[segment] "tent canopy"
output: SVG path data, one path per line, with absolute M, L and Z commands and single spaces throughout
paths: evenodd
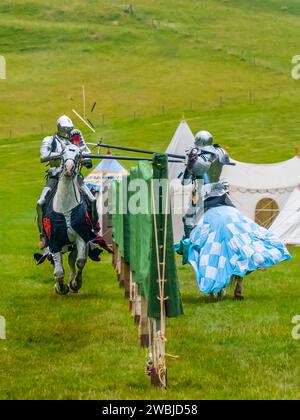
M 184 118 L 180 123 L 166 151 L 166 153 L 185 155 L 186 151 L 191 148 L 194 144 L 194 136 L 190 128 Z M 180 164 L 176 163 L 171 163 L 168 168 L 169 180 L 176 179 L 181 172 L 184 171 L 185 167 L 184 163 Z
M 169 179 L 171 183 L 171 198 L 173 213 L 173 228 L 174 242 L 177 243 L 182 239 L 184 232 L 182 218 L 185 212 L 184 209 L 188 204 L 191 197 L 191 186 L 189 186 L 182 188 L 181 184 L 181 180 L 178 179 L 178 175 L 185 170 L 185 163 L 170 163 L 168 169 Z M 187 150 L 194 146 L 194 136 L 187 122 L 183 119 L 180 123 L 166 151 L 166 153 L 185 155 Z
M 271 231 L 283 241 L 287 244 L 300 246 L 300 185 L 293 191 L 288 200 L 282 210 L 269 229 Z
M 222 176 L 232 187 L 242 190 L 275 190 L 289 188 L 298 185 L 300 178 L 300 158 L 296 156 L 291 159 L 282 162 L 271 164 L 257 164 L 247 163 L 231 160 L 237 165 L 233 166 L 224 166 Z
M 100 191 L 103 184 L 105 182 L 108 180 L 113 180 L 118 179 L 124 175 L 128 174 L 127 170 L 115 159 L 103 159 L 85 179 L 85 184 L 90 188 L 94 188 L 98 192 Z
M 230 195 L 233 202 L 242 213 L 256 221 L 265 220 L 265 227 L 269 227 L 273 220 L 283 208 L 292 192 L 299 182 L 300 178 L 300 158 L 296 156 L 289 160 L 272 164 L 254 164 L 235 161 L 236 166 L 224 166 L 222 172 L 221 179 L 227 181 L 230 187 Z

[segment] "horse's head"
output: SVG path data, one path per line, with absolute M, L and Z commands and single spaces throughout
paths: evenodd
M 62 158 L 62 174 L 68 177 L 72 177 L 76 175 L 79 171 L 80 160 L 81 156 L 81 152 L 79 148 L 75 145 L 69 145 L 65 147 Z

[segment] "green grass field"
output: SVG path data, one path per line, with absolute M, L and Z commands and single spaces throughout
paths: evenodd
M 82 112 L 81 85 L 85 85 L 89 107 L 96 101 L 97 105 L 91 117 L 97 128 L 97 137 L 90 133 L 77 121 L 89 141 L 103 137 L 107 142 L 165 150 L 184 112 L 193 131 L 203 128 L 213 132 L 217 142 L 229 148 L 232 158 L 254 162 L 273 162 L 291 158 L 295 146 L 300 146 L 299 131 L 300 82 L 291 78 L 291 57 L 299 52 L 298 40 L 299 2 L 292 0 L 281 1 L 211 0 L 178 0 L 133 2 L 134 15 L 128 13 L 126 4 L 119 1 L 82 1 L 2 0 L 0 6 L 0 52 L 7 60 L 7 80 L 0 80 L 0 253 L 1 271 L 0 314 L 7 319 L 7 340 L 0 341 L 0 399 L 88 399 L 139 398 L 206 399 L 300 399 L 300 342 L 291 339 L 292 317 L 300 312 L 300 250 L 291 249 L 294 259 L 264 272 L 257 272 L 246 279 L 246 301 L 239 303 L 229 298 L 222 303 L 208 304 L 198 290 L 192 269 L 178 265 L 185 315 L 167 322 L 167 352 L 180 358 L 168 361 L 169 387 L 167 394 L 152 388 L 143 372 L 147 353 L 139 348 L 137 332 L 111 266 L 111 256 L 105 256 L 100 264 L 90 262 L 86 268 L 82 292 L 77 296 L 58 297 L 54 295 L 51 266 L 36 267 L 31 254 L 37 250 L 38 236 L 34 220 L 36 200 L 43 185 L 44 168 L 39 163 L 39 144 L 43 135 L 54 132 L 56 118 L 62 113 L 70 114 L 73 107 Z

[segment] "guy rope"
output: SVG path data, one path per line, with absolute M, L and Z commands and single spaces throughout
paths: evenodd
M 158 233 L 155 198 L 153 186 L 153 179 L 151 185 L 151 191 L 154 221 L 154 229 L 156 250 L 157 266 L 159 289 L 159 294 L 158 298 L 160 302 L 160 328 L 157 332 L 156 322 L 152 323 L 153 331 L 150 331 L 150 336 L 153 336 L 153 348 L 151 352 L 154 356 L 153 366 L 158 375 L 158 378 L 162 387 L 166 389 L 167 387 L 167 371 L 165 357 L 166 327 L 165 301 L 169 298 L 165 294 L 165 283 L 166 251 L 167 231 L 169 203 L 169 185 L 167 185 L 164 220 L 163 237 L 163 241 Z M 163 198 L 162 195 L 158 195 L 160 200 Z M 162 253 L 162 259 L 160 258 Z

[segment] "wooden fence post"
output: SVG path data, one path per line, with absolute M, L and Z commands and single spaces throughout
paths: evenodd
M 112 265 L 116 271 L 117 259 L 117 246 L 115 242 L 113 241 L 112 247 L 113 247 L 112 261 Z
M 121 257 L 120 252 L 118 247 L 118 250 L 116 260 L 116 266 L 117 278 L 120 286 L 121 288 Z
M 138 324 L 140 323 L 141 313 L 141 296 L 138 292 L 138 290 L 136 290 L 136 294 L 135 309 L 134 318 L 134 322 Z M 138 287 L 136 284 L 136 289 L 138 289 Z
M 131 270 L 130 273 L 130 282 L 129 289 L 130 287 L 129 305 L 129 310 L 134 317 L 135 305 L 135 301 L 136 297 L 135 286 L 136 286 L 134 282 L 133 281 L 133 274 Z
M 148 305 L 146 300 L 142 295 L 141 300 L 141 312 L 139 328 L 139 335 L 141 347 L 145 348 L 150 346 L 149 345 L 149 341 L 148 320 Z
M 130 267 L 128 263 L 123 259 L 122 260 L 122 278 L 123 286 L 125 290 L 124 292 L 125 298 L 129 298 L 130 296 Z

